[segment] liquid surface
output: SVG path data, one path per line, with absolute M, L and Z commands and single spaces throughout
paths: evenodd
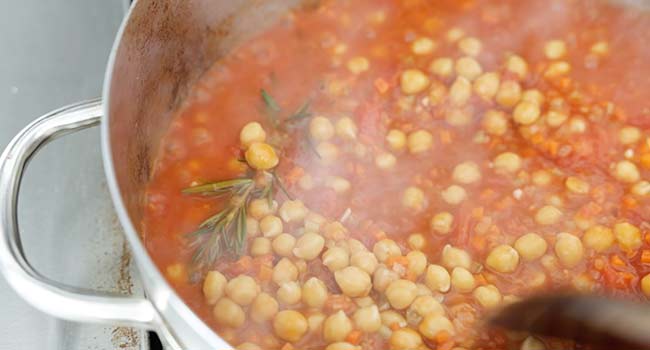
M 320 7 L 289 14 L 274 27 L 240 46 L 203 77 L 171 126 L 163 142 L 148 191 L 143 238 L 148 251 L 178 293 L 202 319 L 238 349 L 542 349 L 563 343 L 485 329 L 480 322 L 485 312 L 523 296 L 561 288 L 645 300 L 650 289 L 650 219 L 650 78 L 650 17 L 646 12 L 586 1 L 480 1 L 358 0 L 324 2 Z M 276 187 L 272 209 L 248 202 L 246 235 L 241 255 L 226 254 L 206 268 L 197 269 L 188 237 L 205 220 L 229 205 L 229 198 L 182 194 L 183 189 L 206 183 L 249 176 L 259 179 L 273 170 L 293 200 Z M 260 123 L 267 137 L 255 140 L 272 146 L 280 164 L 265 172 L 253 163 L 255 155 L 239 138 L 250 122 Z M 303 255 L 300 240 L 309 232 L 324 242 L 314 257 Z M 230 283 L 223 289 L 218 279 L 204 282 L 207 271 L 217 271 Z M 314 296 L 314 286 L 313 277 L 325 285 L 325 296 Z M 263 294 L 275 302 L 255 302 Z M 259 304 L 276 305 L 263 313 Z M 349 284 L 358 282 L 360 291 L 351 291 Z

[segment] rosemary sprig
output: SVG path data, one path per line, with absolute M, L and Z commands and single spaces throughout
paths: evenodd
M 183 194 L 217 198 L 227 197 L 222 209 L 201 223 L 197 230 L 187 235 L 189 248 L 193 250 L 192 263 L 194 271 L 191 276 L 191 280 L 195 280 L 206 270 L 212 268 L 219 258 L 228 256 L 238 258 L 245 249 L 247 228 L 247 207 L 252 200 L 263 198 L 272 203 L 275 193 L 279 188 L 289 199 L 293 199 L 275 171 L 260 171 L 256 172 L 249 169 L 247 175 L 242 178 L 230 179 L 193 186 L 182 191 Z M 270 119 L 276 139 L 282 140 L 280 133 L 298 125 L 312 116 L 310 109 L 311 102 L 307 101 L 293 113 L 280 120 L 282 109 L 274 98 L 266 90 L 260 89 L 261 96 L 266 112 Z M 281 149 L 283 144 L 274 146 Z M 240 161 L 247 164 L 245 158 Z M 273 134 L 269 138 L 274 139 Z

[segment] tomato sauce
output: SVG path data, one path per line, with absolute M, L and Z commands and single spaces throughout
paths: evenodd
M 488 309 L 475 290 L 481 286 L 496 286 L 501 304 L 545 290 L 566 289 L 644 300 L 650 292 L 650 280 L 641 281 L 650 271 L 650 108 L 647 97 L 650 92 L 650 15 L 643 10 L 590 1 L 490 1 L 360 0 L 324 2 L 316 8 L 288 13 L 277 25 L 244 43 L 205 74 L 175 118 L 161 144 L 153 178 L 147 188 L 143 240 L 149 253 L 182 298 L 204 321 L 235 346 L 249 341 L 263 349 L 324 349 L 334 342 L 323 338 L 321 328 L 310 329 L 294 342 L 278 335 L 273 322 L 255 322 L 248 317 L 240 327 L 225 326 L 216 319 L 202 289 L 202 273 L 192 269 L 192 249 L 186 236 L 227 204 L 224 198 L 183 194 L 182 190 L 196 185 L 245 176 L 248 169 L 239 133 L 250 122 L 258 122 L 273 137 L 280 162 L 275 171 L 292 199 L 301 200 L 309 210 L 345 227 L 342 239 L 321 226 L 326 243 L 323 253 L 343 239 L 356 238 L 372 252 L 376 242 L 388 238 L 398 245 L 404 258 L 412 250 L 423 251 L 429 264 L 445 265 L 444 247 L 460 248 L 472 258 L 466 269 L 475 281 L 469 292 L 453 282 L 450 291 L 428 291 L 441 302 L 454 331 L 444 330 L 433 337 L 418 335 L 422 349 L 509 349 L 534 340 L 550 346 L 559 341 L 512 337 L 480 326 L 481 317 Z M 326 284 L 330 299 L 320 311 L 301 304 L 280 305 L 280 310 L 297 310 L 307 317 L 317 312 L 327 318 L 342 308 L 350 319 L 361 306 L 356 297 L 347 297 L 320 257 L 307 261 L 290 256 L 301 270 L 299 284 L 314 276 Z M 252 276 L 263 291 L 275 296 L 279 287 L 264 277 L 281 258 L 277 253 L 254 257 L 245 249 L 240 259 L 225 256 L 210 266 L 230 280 L 240 274 Z M 397 329 L 421 329 L 416 322 L 404 325 L 389 325 L 377 332 L 360 332 L 357 324 L 344 338 L 346 344 L 364 349 L 402 349 Z M 512 104 L 489 92 L 487 97 L 477 94 L 477 77 L 460 61 L 479 63 L 481 74 L 493 72 L 500 90 L 509 83 L 520 89 Z M 541 256 L 529 260 L 518 239 L 531 232 L 547 244 Z M 518 256 L 514 267 L 500 265 L 507 257 L 490 264 L 490 256 L 498 246 L 506 246 Z M 323 140 L 312 127 L 316 117 L 330 119 L 336 134 Z M 425 87 L 410 93 L 406 70 L 416 70 L 426 77 Z M 383 312 L 394 308 L 383 292 L 373 290 L 369 295 Z M 453 64 L 449 76 L 433 68 L 434 60 L 448 57 Z M 300 238 L 303 224 L 285 223 L 283 231 Z M 309 112 L 289 126 L 278 128 L 277 124 L 302 110 Z M 428 134 L 424 152 L 413 151 L 422 144 L 413 135 L 421 130 Z M 453 96 L 462 90 L 463 74 L 471 85 L 471 97 Z M 424 277 L 396 271 L 402 278 L 425 286 Z M 523 75 L 508 59 L 514 54 L 525 63 Z M 273 197 L 281 204 L 288 200 L 287 194 L 276 188 Z M 378 263 L 393 268 L 405 259 L 389 259 Z M 338 129 L 340 119 L 349 118 L 355 127 Z M 537 116 L 526 122 L 525 108 L 537 109 Z M 260 95 L 263 89 L 277 105 L 271 108 Z M 392 140 L 388 135 L 406 135 L 400 148 L 399 136 Z M 395 310 L 406 319 L 407 310 Z M 249 248 L 254 237 L 245 238 Z M 249 305 L 241 306 L 249 316 Z

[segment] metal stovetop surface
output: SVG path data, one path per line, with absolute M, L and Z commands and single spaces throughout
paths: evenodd
M 95 128 L 56 141 L 49 145 L 32 160 L 25 176 L 19 202 L 19 221 L 23 233 L 23 243 L 29 260 L 36 269 L 46 276 L 70 285 L 112 292 L 142 294 L 126 247 L 107 192 L 101 161 L 99 141 L 99 129 Z M 124 11 L 124 0 L 22 0 L 3 2 L 0 18 L 0 150 L 23 127 L 37 117 L 51 110 L 76 101 L 100 96 L 104 70 L 110 49 Z M 114 349 L 133 350 L 146 348 L 146 336 L 138 330 L 71 323 L 51 318 L 30 307 L 9 288 L 4 279 L 0 277 L 0 349 L 67 349 Z

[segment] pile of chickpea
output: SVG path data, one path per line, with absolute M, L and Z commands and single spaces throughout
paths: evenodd
M 245 274 L 228 279 L 218 271 L 209 271 L 203 283 L 203 293 L 208 304 L 213 305 L 214 317 L 222 327 L 236 329 L 248 322 L 268 325 L 274 331 L 258 344 L 248 342 L 237 345 L 239 350 L 275 348 L 297 343 L 309 335 L 315 334 L 322 339 L 326 350 L 361 350 L 362 345 L 349 339 L 352 333 L 379 334 L 391 350 L 428 349 L 426 342 L 439 342 L 457 335 L 456 327 L 443 304 L 445 293 L 451 291 L 471 295 L 478 307 L 488 310 L 517 299 L 512 295 L 505 295 L 493 284 L 478 283 L 475 276 L 477 264 L 499 274 L 511 274 L 524 262 L 539 261 L 542 266 L 570 269 L 582 263 L 588 250 L 602 252 L 617 244 L 624 251 L 638 250 L 643 242 L 641 230 L 630 222 L 619 222 L 611 228 L 603 225 L 587 225 L 582 236 L 567 232 L 559 232 L 551 245 L 541 234 L 525 232 L 510 244 L 500 244 L 490 248 L 484 261 L 476 262 L 466 250 L 450 245 L 443 246 L 439 261 L 433 261 L 421 251 L 427 243 L 427 235 L 415 232 L 401 245 L 386 237 L 370 247 L 348 236 L 344 223 L 330 220 L 310 210 L 299 200 L 287 200 L 280 204 L 260 199 L 251 201 L 248 211 L 248 254 L 252 257 L 275 256 L 271 281 L 263 283 Z M 482 50 L 481 41 L 456 28 L 448 31 L 446 41 L 457 43 L 461 58 L 440 57 L 433 59 L 427 73 L 414 67 L 401 72 L 399 87 L 404 96 L 424 95 L 428 106 L 443 103 L 458 107 L 446 114 L 446 122 L 455 128 L 469 124 L 472 118 L 463 107 L 473 95 L 499 106 L 485 112 L 481 121 L 483 131 L 490 136 L 503 136 L 512 126 L 525 127 L 541 123 L 550 128 L 565 126 L 578 133 L 587 127 L 585 120 L 557 110 L 542 108 L 545 96 L 537 89 L 523 90 L 521 81 L 528 75 L 528 64 L 522 57 L 512 54 L 506 57 L 504 68 L 510 78 L 504 81 L 500 72 L 485 72 L 476 58 Z M 430 151 L 434 143 L 432 132 L 422 129 L 407 133 L 395 128 L 385 134 L 386 149 L 374 154 L 374 164 L 380 169 L 388 170 L 396 166 L 398 153 L 404 151 L 416 155 Z M 310 120 L 309 133 L 323 162 L 337 160 L 339 150 L 330 140 L 334 137 L 352 141 L 357 138 L 358 128 L 351 118 L 344 117 L 333 122 L 327 117 L 317 116 Z M 266 170 L 274 168 L 279 162 L 276 152 L 266 141 L 266 133 L 259 123 L 249 123 L 241 130 L 240 139 L 248 163 L 253 169 Z M 480 164 L 462 160 L 452 168 L 452 183 L 439 194 L 451 208 L 468 200 L 467 186 L 481 181 L 483 175 Z M 542 76 L 550 80 L 570 73 L 571 65 L 564 60 L 568 49 L 562 40 L 551 40 L 542 48 L 549 63 Z M 613 166 L 612 173 L 617 180 L 629 185 L 632 193 L 642 196 L 650 195 L 650 184 L 642 179 L 636 164 L 624 158 Z M 525 160 L 512 150 L 498 154 L 490 163 L 493 171 L 504 176 L 514 175 L 522 169 Z M 541 227 L 557 224 L 565 218 L 561 201 L 552 199 L 534 211 L 534 221 Z M 451 233 L 455 218 L 451 211 L 439 211 L 430 218 L 431 234 L 443 236 Z M 412 185 L 404 189 L 401 204 L 418 212 L 425 206 L 426 196 L 422 189 Z M 567 191 L 576 195 L 587 195 L 591 188 L 590 183 L 577 176 L 568 176 L 564 181 Z M 432 39 L 423 37 L 412 41 L 413 55 L 431 55 L 437 45 Z M 336 286 L 328 286 L 320 277 L 310 275 L 307 264 L 320 263 L 333 276 Z M 364 74 L 372 63 L 364 57 L 358 56 L 348 60 L 346 67 L 353 74 Z M 629 145 L 639 141 L 642 136 L 638 128 L 629 126 L 620 129 L 620 142 Z M 327 301 L 341 295 L 349 299 L 354 307 L 325 312 Z M 350 189 L 350 182 L 341 176 L 326 179 L 326 184 L 340 194 Z M 531 182 L 538 186 L 548 185 L 554 175 L 545 169 L 531 173 Z M 532 336 L 523 341 L 521 350 L 545 350 L 545 344 Z M 592 48 L 593 55 L 607 55 L 607 43 L 598 42 Z M 304 189 L 312 189 L 314 180 L 306 173 L 298 183 Z M 642 291 L 650 296 L 650 277 L 646 276 L 641 281 Z M 299 228 L 287 233 L 286 226 Z M 512 195 L 518 199 L 522 194 L 516 191 Z M 358 156 L 368 156 L 361 149 Z

